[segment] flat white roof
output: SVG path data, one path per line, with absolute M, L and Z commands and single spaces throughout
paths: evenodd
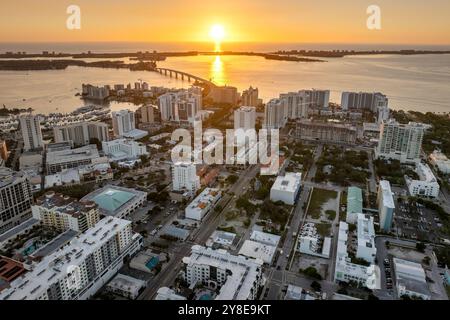
M 23 299 L 30 300 L 34 300 L 41 296 L 47 289 L 50 283 L 54 283 L 63 280 L 74 266 L 80 266 L 88 256 L 92 254 L 106 243 L 118 233 L 128 227 L 131 223 L 131 221 L 111 217 L 107 217 L 99 221 L 96 225 L 72 240 L 68 245 L 45 257 L 35 266 L 33 270 L 11 283 L 11 288 L 5 290 L 0 293 L 0 299 L 9 300 L 19 300 Z
M 290 192 L 296 192 L 300 186 L 301 180 L 301 173 L 294 173 L 286 172 L 285 176 L 278 176 L 272 187 L 273 190 L 285 191 Z
M 380 182 L 380 186 L 381 188 L 383 205 L 389 208 L 395 208 L 394 200 L 393 198 L 393 194 L 391 190 L 390 182 L 386 180 L 381 180 Z
M 231 275 L 228 276 L 225 283 L 221 288 L 216 300 L 246 300 L 250 291 L 253 287 L 253 284 L 259 274 L 263 264 L 263 261 L 259 259 L 253 259 L 242 256 L 236 256 L 229 253 L 225 250 L 215 250 L 197 245 L 193 245 L 190 257 L 183 257 L 183 262 L 186 264 L 207 265 L 215 267 L 219 269 L 231 271 Z
M 246 240 L 239 251 L 239 255 L 243 255 L 247 257 L 258 259 L 262 260 L 265 263 L 270 264 L 272 261 L 276 251 L 276 247 L 258 242 L 250 240 Z
M 253 230 L 250 239 L 261 243 L 271 245 L 277 247 L 281 237 L 280 236 L 256 230 Z
M 357 225 L 357 236 L 358 246 L 366 247 L 368 248 L 375 249 L 375 233 L 373 221 L 373 217 L 363 214 L 358 214 Z
M 48 151 L 46 157 L 46 161 L 48 165 L 70 162 L 78 161 L 88 159 L 92 159 L 99 158 L 99 153 L 96 145 L 89 145 L 74 149 L 49 152 Z
M 416 166 L 416 170 L 418 175 L 419 175 L 421 181 L 430 182 L 437 182 L 436 178 L 433 173 L 429 166 L 427 164 L 419 163 Z

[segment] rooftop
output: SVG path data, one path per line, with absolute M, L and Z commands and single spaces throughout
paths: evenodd
M 426 281 L 426 277 L 425 272 L 421 264 L 397 258 L 393 258 L 397 286 L 402 287 L 409 291 L 415 292 L 421 294 L 430 296 L 430 292 Z
M 350 213 L 362 213 L 363 206 L 362 191 L 360 188 L 354 187 L 350 187 L 348 188 L 347 201 L 347 212 Z
M 138 291 L 147 284 L 146 283 L 145 281 L 141 280 L 125 275 L 119 273 L 109 282 L 107 286 L 111 288 L 115 288 L 128 291 Z
M 250 239 L 261 243 L 271 245 L 277 247 L 281 237 L 280 236 L 256 230 L 253 230 Z
M 16 182 L 16 180 L 21 178 L 25 178 L 28 176 L 23 172 L 19 171 L 15 171 L 7 167 L 0 167 L 0 188 L 4 187 L 15 182 Z
M 394 200 L 392 190 L 391 192 L 390 182 L 386 180 L 381 180 L 380 183 L 381 192 L 382 192 L 383 205 L 389 208 L 395 208 Z
M 21 233 L 26 230 L 33 227 L 33 226 L 38 225 L 40 224 L 40 220 L 32 218 L 31 218 L 27 220 L 26 220 L 20 224 L 10 229 L 6 232 L 0 234 L 0 243 L 5 241 L 11 238 L 16 236 L 16 235 Z
M 88 212 L 97 207 L 97 206 L 94 202 L 86 200 L 78 201 L 77 199 L 57 193 L 50 191 L 42 196 L 36 199 L 35 204 L 37 206 L 43 207 L 49 210 L 55 210 L 59 212 L 71 215 L 75 217 L 79 216 L 82 212 Z
M 272 189 L 277 190 L 291 192 L 296 192 L 300 186 L 301 180 L 301 173 L 296 173 L 286 172 L 285 176 L 278 176 L 272 187 Z
M 250 240 L 246 240 L 239 251 L 239 255 L 243 255 L 247 257 L 258 259 L 262 260 L 265 263 L 270 264 L 272 261 L 276 251 L 276 247 L 258 242 Z
M 216 300 L 246 300 L 250 291 L 253 287 L 253 284 L 261 272 L 263 261 L 258 259 L 250 259 L 243 256 L 236 256 L 231 254 L 224 250 L 215 250 L 197 245 L 193 245 L 190 257 L 183 257 L 183 263 L 188 264 L 206 265 L 215 267 L 224 270 L 230 270 L 230 274 L 221 288 Z
M 437 180 L 429 166 L 427 164 L 419 163 L 416 166 L 416 171 L 419 176 L 421 181 L 430 182 L 437 182 Z
M 358 246 L 359 246 L 370 248 L 375 248 L 375 233 L 373 221 L 373 217 L 366 215 L 360 213 L 359 215 L 358 213 L 357 226 L 357 236 Z
M 0 299 L 7 300 L 13 300 L 24 299 L 35 300 L 39 297 L 47 290 L 49 283 L 53 283 L 64 279 L 74 266 L 80 266 L 86 257 L 94 254 L 102 246 L 115 236 L 119 230 L 123 230 L 129 226 L 131 221 L 109 217 L 101 220 L 92 228 L 72 240 L 70 244 L 45 257 L 35 266 L 33 270 L 25 274 L 24 276 L 17 279 L 12 283 L 12 288 L 5 290 L 0 293 Z
M 114 216 L 121 210 L 126 206 L 137 196 L 145 194 L 146 193 L 141 191 L 112 185 L 108 185 L 104 187 L 96 190 L 82 198 L 82 201 L 90 200 L 96 203 L 104 214 Z
M 93 144 L 85 146 L 79 148 L 67 150 L 55 151 L 47 152 L 46 159 L 47 165 L 62 163 L 69 162 L 73 162 L 82 160 L 87 159 L 94 159 L 99 157 L 99 153 L 96 144 Z

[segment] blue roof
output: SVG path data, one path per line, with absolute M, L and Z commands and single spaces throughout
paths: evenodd
M 348 188 L 347 201 L 347 212 L 350 213 L 362 213 L 363 206 L 362 191 L 360 188 L 354 187 L 350 187 Z
M 95 196 L 92 200 L 101 208 L 110 212 L 114 212 L 115 211 L 132 199 L 135 195 L 130 192 L 108 188 L 99 194 Z

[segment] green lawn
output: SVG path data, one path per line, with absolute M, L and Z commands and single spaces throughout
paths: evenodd
M 325 223 L 318 223 L 320 224 L 316 224 L 317 232 L 323 237 L 329 237 L 330 235 L 331 224 Z
M 322 209 L 322 205 L 331 199 L 336 199 L 337 197 L 337 193 L 338 192 L 321 189 L 314 188 L 309 205 L 308 209 L 308 213 L 312 218 L 316 219 L 320 218 L 320 214 Z

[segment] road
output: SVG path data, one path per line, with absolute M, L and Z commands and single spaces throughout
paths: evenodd
M 224 194 L 215 207 L 221 206 L 223 209 L 219 211 L 212 210 L 201 224 L 200 228 L 193 232 L 190 239 L 195 239 L 194 242 L 190 241 L 182 243 L 177 243 L 171 253 L 170 261 L 166 264 L 158 275 L 150 281 L 148 285 L 138 299 L 141 300 L 149 300 L 153 298 L 160 287 L 169 286 L 173 284 L 179 273 L 183 257 L 189 256 L 191 247 L 196 244 L 204 245 L 210 236 L 217 228 L 221 221 L 222 214 L 228 210 L 233 206 L 237 196 L 230 195 L 230 193 L 237 195 L 242 194 L 252 179 L 256 176 L 259 171 L 259 166 L 254 165 L 247 168 L 240 176 L 237 182 L 229 189 L 228 193 Z
M 302 189 L 299 198 L 295 207 L 293 213 L 282 248 L 282 254 L 279 255 L 275 264 L 276 268 L 271 269 L 267 275 L 267 280 L 262 292 L 263 292 L 263 296 L 268 288 L 267 300 L 280 299 L 280 291 L 288 284 L 300 283 L 303 278 L 303 288 L 309 288 L 312 281 L 302 277 L 299 274 L 290 272 L 290 266 L 294 258 L 297 244 L 297 237 L 293 237 L 293 233 L 298 233 L 306 219 L 306 214 L 302 207 L 307 203 L 313 183 L 311 181 L 315 175 L 317 168 L 315 164 L 322 154 L 323 146 L 319 145 L 316 150 L 313 164 L 304 178 L 304 182 L 302 182 Z M 291 281 L 292 275 L 295 275 L 296 281 Z

